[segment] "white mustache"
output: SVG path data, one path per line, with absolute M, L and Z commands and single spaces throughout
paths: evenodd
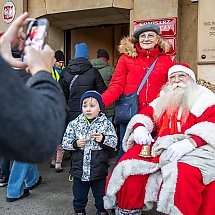
M 173 83 L 170 88 L 170 90 L 174 90 L 178 87 L 183 89 L 187 88 L 187 84 L 183 83 L 184 82 L 180 82 L 178 83 Z

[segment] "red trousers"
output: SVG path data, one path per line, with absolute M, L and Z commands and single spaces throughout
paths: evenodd
M 207 185 L 203 185 L 201 172 L 196 168 L 187 164 L 178 162 L 178 174 L 175 193 L 174 199 L 174 203 L 177 208 L 181 211 L 183 215 L 210 215 L 215 214 L 215 181 Z M 130 175 L 125 181 L 123 185 L 117 194 L 118 204 L 118 208 L 130 210 L 135 209 L 142 208 L 143 204 L 144 204 L 145 190 L 146 185 L 149 175 Z M 138 155 L 142 147 L 136 146 L 131 149 L 123 156 L 121 160 L 131 159 L 132 158 L 142 160 Z M 147 161 L 153 162 L 157 162 L 156 158 Z
M 215 214 L 215 204 L 214 200 L 215 194 L 215 181 L 214 181 L 207 185 L 204 185 L 202 181 L 202 175 L 199 169 L 196 168 L 187 164 L 178 162 L 178 175 L 176 188 L 175 199 L 174 199 L 176 207 L 185 215 L 210 215 Z

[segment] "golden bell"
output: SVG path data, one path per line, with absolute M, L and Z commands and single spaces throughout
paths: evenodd
M 139 154 L 140 157 L 147 158 L 151 158 L 152 157 L 151 154 L 150 149 L 150 145 L 143 145 L 141 152 Z

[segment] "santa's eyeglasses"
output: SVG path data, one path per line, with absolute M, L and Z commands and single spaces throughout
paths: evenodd
M 169 80 L 170 78 L 170 81 L 175 81 L 176 79 L 181 80 L 185 79 L 188 75 L 186 74 L 180 74 L 178 75 L 174 75 L 170 76 Z

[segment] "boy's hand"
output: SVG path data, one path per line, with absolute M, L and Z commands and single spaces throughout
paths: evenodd
M 77 142 L 77 146 L 82 149 L 84 149 L 85 145 L 86 145 L 87 141 L 86 139 L 80 139 L 75 142 Z
M 91 138 L 95 138 L 95 141 L 98 142 L 102 142 L 103 136 L 101 133 L 93 133 L 95 134 L 91 134 L 90 137 Z

